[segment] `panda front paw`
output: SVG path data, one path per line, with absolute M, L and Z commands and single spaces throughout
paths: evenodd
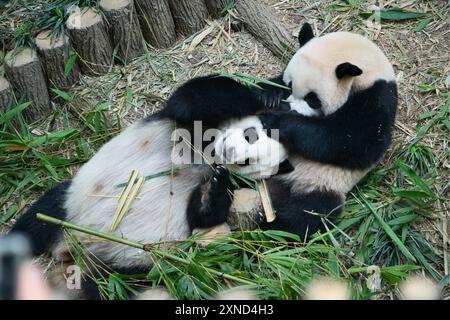
M 271 109 L 278 110 L 282 104 L 282 100 L 284 99 L 284 92 L 278 88 L 272 86 L 266 85 L 261 89 L 257 89 L 256 88 L 255 93 L 259 101 L 261 101 L 266 108 Z
M 230 172 L 229 171 L 225 166 L 221 165 L 214 165 L 213 168 L 213 172 L 210 182 L 211 180 L 211 190 L 215 190 L 219 188 L 220 188 L 221 191 L 227 188 L 228 186 Z

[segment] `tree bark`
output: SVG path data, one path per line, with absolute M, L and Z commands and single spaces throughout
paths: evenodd
M 272 9 L 254 0 L 237 0 L 235 6 L 237 12 L 239 17 L 249 32 L 274 54 L 283 59 L 290 59 L 293 53 L 293 42 L 291 37 L 281 21 Z
M 112 37 L 114 46 L 117 50 L 118 56 L 126 63 L 135 58 L 141 56 L 144 52 L 141 29 L 134 8 L 132 0 L 100 0 L 100 6 L 108 20 L 110 33 Z
M 168 0 L 135 0 L 135 4 L 141 26 L 145 40 L 154 47 L 163 48 L 171 46 L 176 40 L 175 24 L 169 6 Z
M 170 8 L 175 22 L 176 30 L 181 34 L 185 36 L 190 35 L 200 30 L 205 26 L 208 15 L 208 11 L 206 5 L 203 0 L 169 0 Z
M 13 99 L 12 91 L 11 86 L 10 84 L 6 78 L 0 76 L 0 109 L 3 113 L 7 112 L 12 103 Z
M 69 43 L 69 39 L 66 35 L 62 34 L 54 39 L 52 39 L 50 30 L 45 30 L 37 35 L 35 40 L 37 49 L 44 67 L 47 77 L 49 85 L 52 85 L 64 89 L 73 86 L 79 79 L 79 65 L 75 62 L 67 76 L 64 75 L 65 69 L 69 60 L 71 48 Z
M 98 14 L 96 10 L 91 8 L 85 8 L 81 10 L 75 8 L 67 21 L 67 27 L 74 47 L 81 59 L 80 67 L 83 73 L 91 75 L 106 73 L 112 64 L 112 55 L 113 53 L 108 34 L 105 24 L 100 14 Z
M 219 18 L 221 15 L 222 17 L 222 12 L 225 7 L 227 4 L 232 2 L 234 0 L 205 0 L 205 2 L 209 12 L 213 18 Z
M 47 87 L 47 83 L 42 66 L 35 51 L 27 47 L 22 47 L 22 48 L 9 52 L 5 57 L 5 74 L 10 81 L 15 92 L 19 100 L 25 99 L 32 102 L 32 106 L 24 110 L 23 114 L 25 119 L 28 121 L 33 121 L 48 114 L 51 110 L 51 105 Z

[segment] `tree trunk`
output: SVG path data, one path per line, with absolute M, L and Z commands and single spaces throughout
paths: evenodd
M 80 66 L 83 73 L 91 75 L 106 73 L 112 64 L 112 55 L 113 53 L 106 27 L 101 15 L 94 9 L 90 8 L 85 8 L 80 11 L 77 7 L 67 20 L 67 27 L 74 47 L 82 60 Z
M 209 12 L 213 18 L 219 18 L 224 13 L 222 13 L 227 4 L 232 2 L 234 0 L 205 0 L 205 2 Z
M 289 59 L 293 53 L 293 42 L 291 37 L 281 21 L 273 10 L 273 9 L 257 2 L 256 0 L 237 0 L 235 6 L 237 13 L 249 32 L 274 54 L 279 57 Z
M 37 35 L 35 43 L 46 73 L 49 85 L 55 86 L 62 89 L 68 88 L 75 84 L 79 79 L 79 68 L 77 63 L 75 62 L 67 76 L 64 75 L 66 66 L 67 66 L 69 59 L 71 50 L 68 37 L 63 34 L 54 39 L 52 39 L 50 30 L 45 30 Z
M 0 110 L 4 113 L 8 111 L 13 101 L 13 97 L 10 84 L 6 78 L 0 76 Z
M 19 100 L 24 99 L 32 102 L 32 106 L 24 110 L 23 114 L 25 119 L 28 121 L 33 121 L 48 114 L 51 110 L 51 105 L 46 82 L 47 83 L 42 66 L 35 51 L 28 47 L 24 47 L 10 52 L 5 56 L 5 74 L 10 81 L 15 92 Z
M 100 0 L 100 6 L 104 13 L 108 21 L 109 25 L 110 33 L 112 37 L 114 46 L 118 49 L 117 52 L 119 57 L 126 63 L 135 58 L 141 56 L 144 52 L 141 29 L 134 8 L 132 0 Z
M 203 0 L 169 0 L 170 7 L 175 23 L 176 29 L 180 34 L 185 35 L 190 35 L 200 30 L 205 26 L 208 15 L 208 11 L 206 5 Z
M 169 7 L 168 0 L 135 0 L 135 4 L 145 40 L 154 47 L 163 48 L 171 46 L 176 40 L 175 24 Z
M 279 57 L 289 59 L 293 53 L 293 47 L 292 38 L 272 8 L 266 6 L 254 0 L 236 0 L 235 7 L 239 17 L 249 32 L 274 54 Z

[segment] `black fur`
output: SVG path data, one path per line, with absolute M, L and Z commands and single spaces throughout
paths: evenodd
M 342 197 L 330 191 L 315 191 L 308 193 L 292 193 L 290 186 L 274 177 L 270 179 L 268 185 L 273 207 L 277 218 L 271 223 L 263 222 L 260 227 L 265 230 L 272 229 L 281 230 L 298 235 L 302 240 L 308 238 L 319 230 L 324 231 L 326 230 L 321 218 L 326 217 L 332 221 L 342 212 L 344 201 Z
M 259 115 L 265 129 L 279 129 L 279 139 L 281 143 L 296 153 L 310 159 L 323 163 L 332 164 L 351 169 L 365 169 L 377 163 L 390 145 L 392 132 L 397 106 L 397 87 L 395 83 L 379 80 L 371 87 L 365 90 L 352 93 L 346 103 L 334 113 L 324 117 L 307 117 L 294 112 L 275 112 Z
M 115 268 L 113 269 L 104 267 L 109 265 L 108 264 L 100 261 L 99 265 L 101 265 L 105 268 L 100 268 L 96 269 L 101 273 L 95 276 L 96 279 L 100 279 L 103 283 L 104 280 L 108 281 L 110 273 L 114 273 L 122 275 L 133 276 L 141 275 L 146 276 L 150 271 L 150 267 L 131 267 Z M 83 294 L 83 298 L 87 300 L 98 300 L 105 299 L 105 293 L 101 294 L 97 282 L 91 277 L 86 276 L 88 275 L 83 275 L 83 281 L 81 287 Z M 152 283 L 144 277 L 144 279 L 140 279 L 138 283 L 128 283 L 138 294 L 145 289 L 145 286 L 149 287 L 148 286 Z M 128 298 L 134 298 L 135 294 L 131 292 L 128 292 Z
M 44 222 L 36 218 L 36 213 L 41 213 L 63 220 L 66 218 L 66 212 L 64 208 L 64 203 L 66 199 L 66 192 L 70 185 L 70 180 L 57 185 L 48 191 L 42 196 L 20 217 L 12 228 L 11 233 L 22 233 L 29 239 L 32 247 L 32 252 L 34 256 L 40 255 L 47 252 L 55 243 L 61 234 L 61 228 L 54 224 Z
M 338 65 L 335 70 L 336 78 L 341 79 L 347 76 L 352 76 L 350 77 L 362 75 L 363 71 L 358 67 L 348 62 L 346 62 Z
M 303 46 L 314 37 L 313 29 L 309 23 L 304 23 L 299 33 L 298 38 L 300 46 L 301 47 Z
M 160 117 L 172 119 L 182 124 L 190 124 L 194 121 L 202 121 L 208 125 L 214 126 L 225 120 L 237 117 L 241 117 L 249 115 L 253 115 L 265 108 L 262 104 L 249 88 L 230 78 L 214 75 L 191 79 L 175 91 L 168 100 L 165 107 L 158 114 Z
M 255 87 L 248 87 L 230 78 L 217 75 L 209 75 L 211 76 L 200 77 L 190 80 L 181 86 L 171 95 L 163 109 L 156 116 L 152 116 L 147 119 L 154 119 L 155 117 L 172 119 L 183 125 L 190 125 L 195 121 L 202 121 L 205 128 L 217 126 L 221 122 L 227 120 L 256 114 L 260 111 L 271 108 L 278 107 L 283 99 L 287 98 L 289 94 L 289 90 L 262 83 L 257 83 L 262 89 Z M 281 75 L 270 80 L 279 84 L 284 85 Z
M 292 90 L 279 87 L 272 84 L 259 83 L 258 85 L 262 89 L 256 88 L 252 88 L 253 93 L 257 96 L 258 100 L 261 101 L 266 108 L 274 109 L 279 110 L 290 110 L 290 105 L 282 101 L 287 98 L 288 98 Z M 269 81 L 282 86 L 287 87 L 283 80 L 283 74 L 279 75 L 279 76 L 269 79 Z
M 224 166 L 216 166 L 211 176 L 205 178 L 196 188 L 191 194 L 187 210 L 187 218 L 188 224 L 191 230 L 198 228 L 207 228 L 226 222 L 232 201 L 231 197 L 228 191 L 233 191 L 233 187 L 229 178 L 229 172 Z

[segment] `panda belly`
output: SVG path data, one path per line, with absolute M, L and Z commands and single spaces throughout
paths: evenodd
M 365 176 L 370 169 L 361 170 L 344 168 L 307 159 L 294 154 L 289 154 L 289 160 L 294 168 L 294 170 L 290 173 L 279 178 L 290 184 L 292 191 L 296 192 L 307 193 L 316 190 L 332 191 L 343 195 L 344 196 Z
M 171 155 L 172 143 L 170 139 L 173 128 L 172 122 L 167 120 L 156 120 L 149 122 L 138 122 L 103 146 L 93 158 L 81 168 L 73 180 L 68 192 L 65 207 L 67 211 L 67 220 L 73 223 L 93 228 L 105 232 L 110 232 L 110 226 L 118 206 L 118 197 L 123 189 L 117 185 L 127 182 L 132 170 L 139 170 L 139 176 L 153 175 L 171 169 Z M 143 243 L 153 243 L 163 240 L 177 240 L 184 239 L 190 235 L 185 213 L 190 194 L 202 177 L 202 166 L 184 168 L 175 175 L 164 175 L 146 181 L 136 199 L 132 203 L 130 209 L 123 218 L 114 234 L 118 236 Z M 81 234 L 76 234 L 82 239 L 86 239 L 86 248 L 99 258 L 112 264 L 119 264 L 124 260 L 128 266 L 133 265 L 148 264 L 148 256 L 141 250 L 110 242 L 106 242 Z

